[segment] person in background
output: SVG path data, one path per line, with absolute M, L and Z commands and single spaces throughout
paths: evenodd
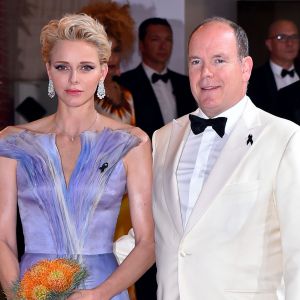
M 108 73 L 105 79 L 104 84 L 106 91 L 106 96 L 100 101 L 96 96 L 96 110 L 102 114 L 127 124 L 135 125 L 135 116 L 132 95 L 129 90 L 119 84 L 117 79 L 120 75 L 120 67 L 121 61 L 129 58 L 132 53 L 135 38 L 134 27 L 134 21 L 130 14 L 129 7 L 128 5 L 123 5 L 113 2 L 99 2 L 83 7 L 80 11 L 81 13 L 85 13 L 99 21 L 104 27 L 112 44 L 111 55 L 108 64 Z
M 286 87 L 279 90 L 278 93 L 277 101 L 276 105 L 275 114 L 280 117 L 287 119 L 294 122 L 299 125 L 300 125 L 300 80 L 298 80 L 298 81 Z
M 300 174 L 300 127 L 293 123 L 268 113 L 256 107 L 246 93 L 253 63 L 248 53 L 248 37 L 241 27 L 227 19 L 215 17 L 203 21 L 191 34 L 188 47 L 189 76 L 192 92 L 199 106 L 197 110 L 170 123 L 154 133 L 152 141 L 153 147 L 153 212 L 154 216 L 158 291 L 157 300 L 190 299 L 277 300 L 282 278 L 285 284 L 285 300 L 300 300 L 300 241 L 298 235 L 300 208 L 299 196 Z
M 266 111 L 276 115 L 277 97 L 278 90 L 299 80 L 300 72 L 300 64 L 295 60 L 299 52 L 299 32 L 295 23 L 289 20 L 284 19 L 280 19 L 275 21 L 270 25 L 265 43 L 270 55 L 269 61 L 257 68 L 253 70 L 249 83 L 247 93 L 252 100 L 254 104 Z
M 136 125 L 142 129 L 151 137 L 154 131 L 176 118 L 194 109 L 196 105 L 191 93 L 188 77 L 173 71 L 168 68 L 168 63 L 172 52 L 173 42 L 173 34 L 172 29 L 169 23 L 166 19 L 158 18 L 150 18 L 143 21 L 140 25 L 138 30 L 139 44 L 139 50 L 142 61 L 135 69 L 122 73 L 120 79 L 120 83 L 129 89 L 133 96 L 136 121 Z
M 49 78 L 48 94 L 51 99 L 57 94 L 58 104 L 57 113 L 27 124 L 7 127 L 0 134 L 0 282 L 9 300 L 15 299 L 12 290 L 12 283 L 23 277 L 24 273 L 35 263 L 43 259 L 51 259 L 59 257 L 79 257 L 87 269 L 88 277 L 84 283 L 84 289 L 75 291 L 68 299 L 129 300 L 127 289 L 154 263 L 154 249 L 153 226 L 151 203 L 152 173 L 151 144 L 148 136 L 140 129 L 114 120 L 99 114 L 95 109 L 94 100 L 95 91 L 101 100 L 105 95 L 104 82 L 107 72 L 111 46 L 103 26 L 92 18 L 84 14 L 69 14 L 58 20 L 52 20 L 41 31 L 42 54 Z M 129 195 L 132 221 L 135 237 L 135 247 L 119 267 L 113 252 L 113 238 L 121 200 L 126 189 Z M 16 231 L 16 209 L 18 201 L 25 240 L 25 252 L 19 265 L 17 257 Z

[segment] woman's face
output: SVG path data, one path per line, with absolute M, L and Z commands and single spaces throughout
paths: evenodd
M 109 37 L 110 41 L 112 42 L 111 53 L 110 60 L 109 58 L 108 65 L 108 75 L 109 77 L 118 76 L 120 75 L 120 71 L 121 55 L 121 47 L 120 45 L 115 38 L 111 37 Z
M 49 79 L 53 80 L 54 88 L 59 100 L 68 106 L 80 106 L 88 102 L 94 103 L 94 94 L 100 80 L 104 80 L 107 73 L 107 65 L 105 64 L 101 65 L 99 59 L 97 48 L 92 44 L 85 41 L 76 40 L 78 41 L 61 40 L 56 42 L 50 54 L 50 62 L 46 64 Z

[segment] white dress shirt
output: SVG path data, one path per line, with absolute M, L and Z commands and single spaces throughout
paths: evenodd
M 204 184 L 230 134 L 236 123 L 241 116 L 244 109 L 249 98 L 246 95 L 242 100 L 232 107 L 216 117 L 226 117 L 227 119 L 224 136 L 221 138 L 210 125 L 202 133 L 195 135 L 191 130 L 183 150 L 178 167 L 176 175 L 178 184 L 182 220 L 184 228 L 185 227 Z M 199 117 L 208 118 L 199 108 L 197 114 Z
M 158 72 L 143 63 L 142 65 L 151 84 L 159 104 L 160 109 L 163 117 L 164 124 L 166 124 L 173 120 L 175 118 L 177 118 L 177 113 L 176 100 L 173 91 L 172 85 L 170 80 L 169 79 L 166 83 L 159 79 L 156 83 L 152 83 L 152 77 L 153 73 L 158 73 Z M 167 73 L 167 68 L 160 73 L 159 74 L 163 75 L 163 74 Z
M 294 75 L 292 78 L 289 74 L 284 77 L 281 76 L 281 72 L 283 69 L 282 67 L 278 65 L 271 61 L 270 60 L 270 65 L 275 78 L 276 85 L 278 90 L 291 84 L 299 80 L 299 76 L 296 72 L 294 65 L 291 66 L 287 71 L 294 70 Z

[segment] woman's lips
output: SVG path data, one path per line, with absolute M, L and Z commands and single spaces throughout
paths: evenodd
M 73 89 L 68 89 L 66 90 L 65 90 L 67 94 L 72 95 L 78 95 L 82 93 L 82 91 L 81 90 Z

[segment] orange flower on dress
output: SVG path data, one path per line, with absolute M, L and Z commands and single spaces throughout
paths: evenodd
M 48 260 L 42 260 L 37 263 L 27 270 L 22 279 L 15 284 L 13 288 L 16 296 L 16 300 L 43 300 L 66 299 L 80 284 L 87 276 L 87 272 L 85 268 L 80 265 L 76 260 L 66 259 L 58 258 L 60 259 Z

